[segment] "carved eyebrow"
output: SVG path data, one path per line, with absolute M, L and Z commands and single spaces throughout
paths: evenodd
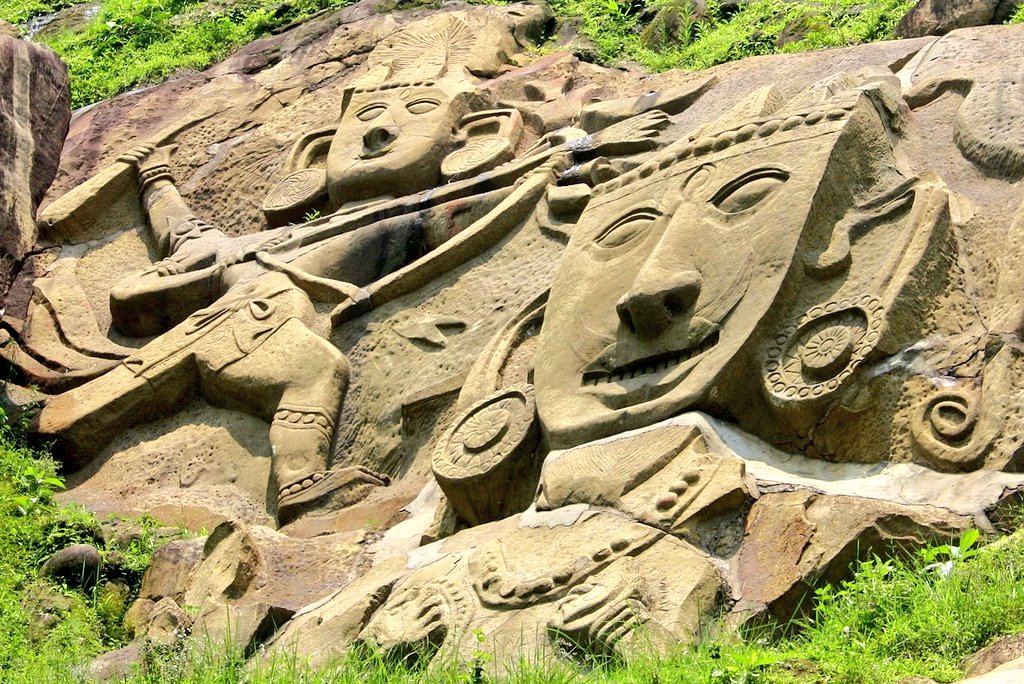
M 716 208 L 728 214 L 735 214 L 749 210 L 770 196 L 780 186 L 788 180 L 789 173 L 780 169 L 772 167 L 750 170 L 722 186 L 712 197 L 710 201 Z

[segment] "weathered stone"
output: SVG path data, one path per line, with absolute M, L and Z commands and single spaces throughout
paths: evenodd
M 968 677 L 977 677 L 993 671 L 1015 660 L 1024 659 L 1024 634 L 1016 634 L 1002 637 L 971 656 L 965 661 L 963 670 Z
M 1002 23 L 1009 18 L 1020 4 L 1019 0 L 972 0 L 965 2 L 961 0 L 920 0 L 900 20 L 895 29 L 896 36 L 903 38 L 911 38 L 932 35 L 943 35 L 955 29 Z
M 191 574 L 202 559 L 205 539 L 188 539 L 168 542 L 155 551 L 143 579 L 139 594 L 140 598 L 155 601 L 165 598 L 181 601 L 189 584 Z
M 624 656 L 644 635 L 656 649 L 700 638 L 710 621 L 792 616 L 808 589 L 845 578 L 857 557 L 927 544 L 973 526 L 993 532 L 1015 524 L 1006 512 L 1024 490 L 1024 328 L 1022 236 L 1018 26 L 963 30 L 947 36 L 748 60 L 702 72 L 649 75 L 594 66 L 562 53 L 539 58 L 523 49 L 547 14 L 521 5 L 374 16 L 365 1 L 253 44 L 208 71 L 97 105 L 76 118 L 55 199 L 41 214 L 53 247 L 33 258 L 15 286 L 3 353 L 22 379 L 40 378 L 47 396 L 35 427 L 53 438 L 70 473 L 68 498 L 105 510 L 144 511 L 215 528 L 202 550 L 195 541 L 159 556 L 126 623 L 138 633 L 180 634 L 195 606 L 195 632 L 321 661 L 367 642 L 395 655 L 476 657 L 481 634 L 498 670 L 511 649 L 552 657 Z
M 130 678 L 134 674 L 143 670 L 143 646 L 138 642 L 133 642 L 121 648 L 102 654 L 90 662 L 87 669 L 86 676 L 89 681 L 104 682 L 120 682 Z
M 192 572 L 182 604 L 198 607 L 204 614 L 208 607 L 229 604 L 235 606 L 263 603 L 275 610 L 293 612 L 322 597 L 351 580 L 356 570 L 352 562 L 359 552 L 358 544 L 362 532 L 305 539 L 292 538 L 265 527 L 226 522 L 214 530 L 206 541 L 202 559 Z
M 199 636 L 214 643 L 230 644 L 248 654 L 259 644 L 267 640 L 291 618 L 293 611 L 261 602 L 238 606 L 224 605 L 207 605 L 206 610 L 198 616 L 193 627 L 194 632 Z
M 1024 658 L 1018 658 L 1004 664 L 985 674 L 971 677 L 962 681 L 961 684 L 1015 684 L 1020 681 L 1024 673 Z
M 0 148 L 0 149 L 0 185 L 3 189 L 0 205 L 0 302 L 4 298 L 24 258 L 34 245 L 36 238 L 35 212 L 55 175 L 70 117 L 67 67 L 49 48 L 0 34 Z
M 143 634 L 147 643 L 159 647 L 171 647 L 181 643 L 191 631 L 193 626 L 193 619 L 172 598 L 163 598 L 156 602 L 150 610 L 144 625 Z
M 764 494 L 751 509 L 743 542 L 735 562 L 740 600 L 737 612 L 758 611 L 762 605 L 775 617 L 783 621 L 790 619 L 799 608 L 807 609 L 813 589 L 825 583 L 835 583 L 847 577 L 854 562 L 877 555 L 883 558 L 931 543 L 946 541 L 972 526 L 972 520 L 929 506 L 902 506 L 880 501 L 855 497 L 823 496 L 805 491 Z
M 99 551 L 93 546 L 89 544 L 76 544 L 67 547 L 53 554 L 43 565 L 40 570 L 40 575 L 71 586 L 86 589 L 90 588 L 95 585 L 98 580 L 103 561 Z

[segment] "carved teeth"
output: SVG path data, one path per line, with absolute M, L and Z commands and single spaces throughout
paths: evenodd
M 660 372 L 679 365 L 704 353 L 716 345 L 719 339 L 717 331 L 711 335 L 707 336 L 700 344 L 695 347 L 669 355 L 664 355 L 628 364 L 612 372 L 586 372 L 581 380 L 584 386 L 594 386 L 619 382 L 625 379 L 632 379 Z

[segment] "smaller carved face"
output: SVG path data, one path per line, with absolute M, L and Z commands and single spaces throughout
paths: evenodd
M 760 328 L 780 293 L 813 210 L 821 180 L 828 162 L 819 155 L 835 141 L 816 136 L 774 145 L 745 144 L 689 162 L 678 162 L 663 172 L 616 190 L 588 206 L 576 227 L 552 287 L 536 359 L 535 377 L 539 414 L 554 446 L 564 446 L 656 422 L 684 410 L 715 402 L 711 396 L 727 368 Z M 749 391 L 755 391 L 758 378 L 751 378 Z
M 441 161 L 454 145 L 458 123 L 467 108 L 464 89 L 439 86 L 392 87 L 353 95 L 343 115 L 331 144 L 326 161 L 328 191 L 331 204 L 336 207 L 350 201 L 382 196 L 396 196 L 431 188 L 439 182 Z

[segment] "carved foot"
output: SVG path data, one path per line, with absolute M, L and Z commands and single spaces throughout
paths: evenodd
M 314 510 L 335 510 L 352 505 L 366 497 L 375 488 L 390 485 L 390 477 L 361 466 L 348 466 L 310 474 L 305 478 L 281 489 L 279 494 L 277 516 L 279 525 L 283 526 Z

